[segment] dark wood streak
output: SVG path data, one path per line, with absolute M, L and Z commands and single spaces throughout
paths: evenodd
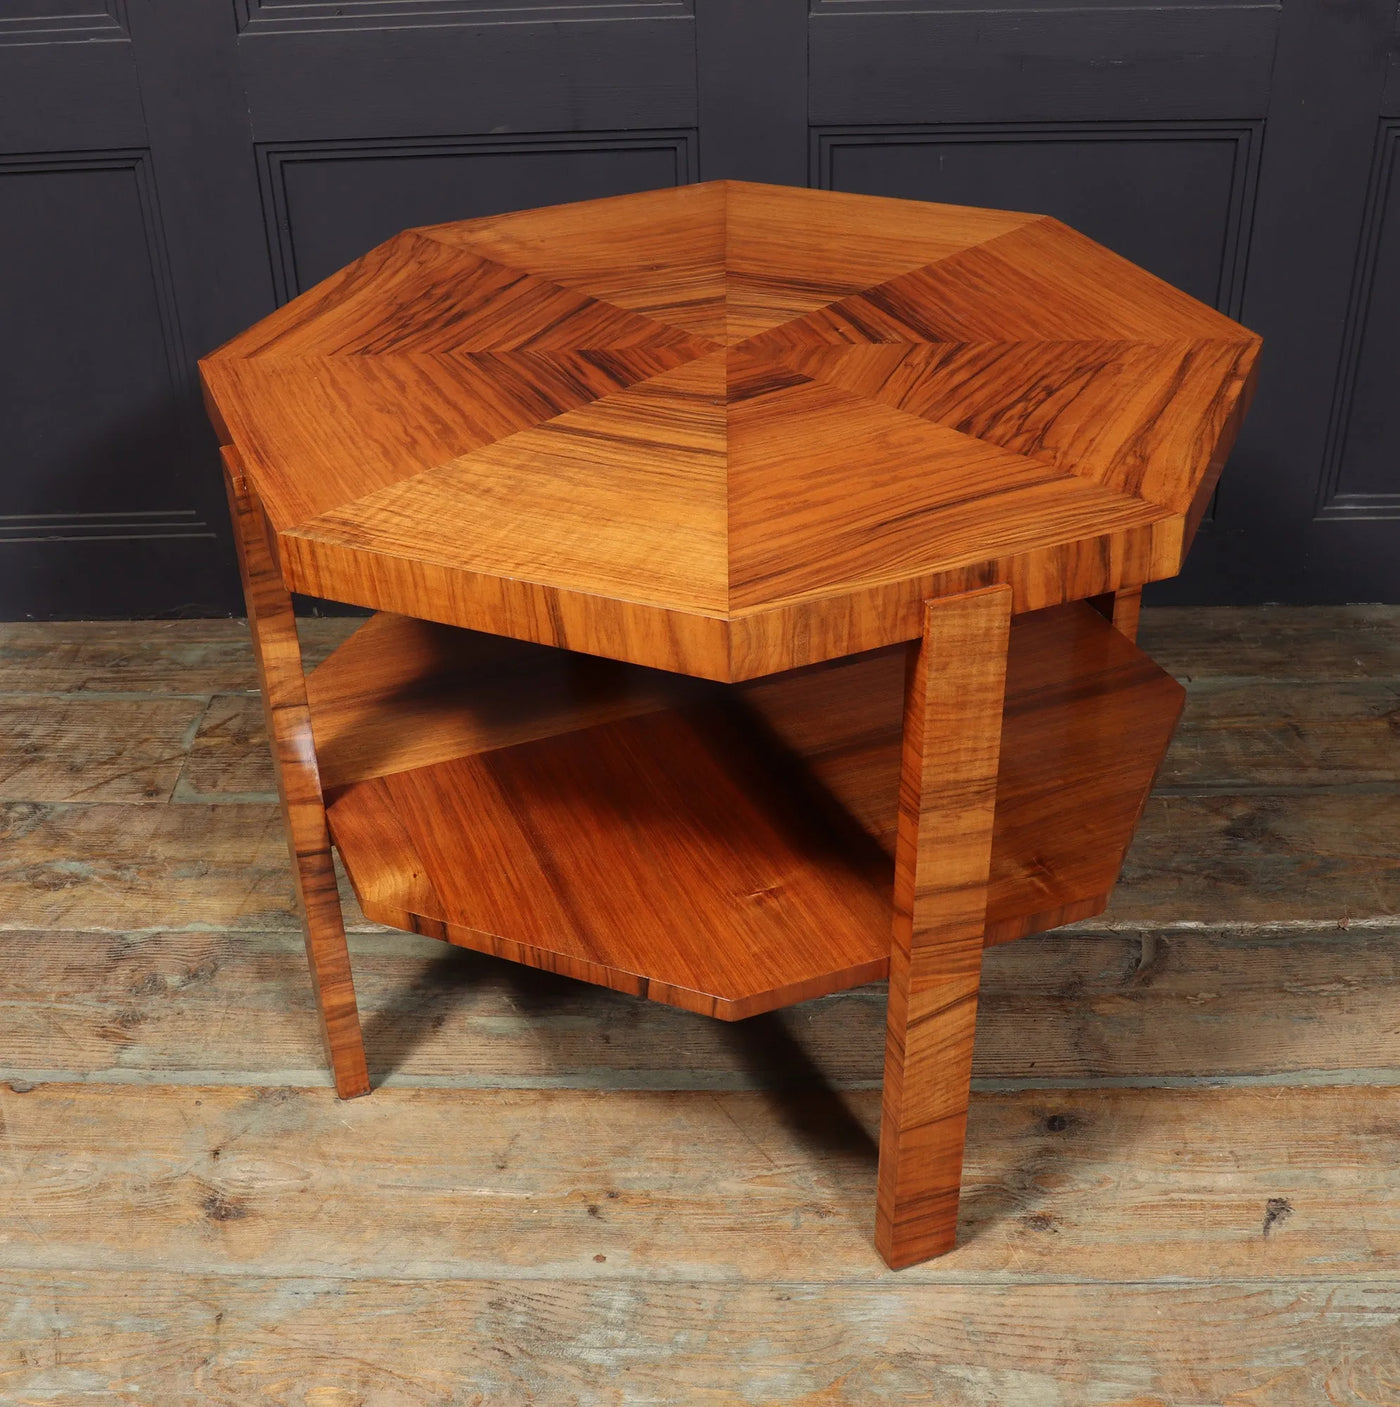
M 991 870 L 1011 596 L 1004 586 L 928 604 L 924 640 L 908 661 L 895 859 L 894 915 L 876 1218 L 876 1244 L 892 1268 L 900 1268 L 950 1249 L 955 1240 L 976 1008 Z

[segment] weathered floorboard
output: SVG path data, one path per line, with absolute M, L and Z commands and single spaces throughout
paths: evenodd
M 1286 793 L 1151 797 L 1106 913 L 1084 928 L 1132 925 L 1345 924 L 1395 915 L 1400 904 L 1400 807 L 1394 794 Z
M 290 1407 L 478 1407 L 532 1403 L 608 1407 L 692 1403 L 786 1407 L 863 1407 L 884 1402 L 952 1407 L 1151 1407 L 1209 1403 L 1240 1407 L 1371 1407 L 1392 1402 L 1400 1363 L 1400 1289 L 1316 1278 L 1300 1283 L 923 1285 L 904 1274 L 892 1285 L 801 1283 L 730 1285 L 620 1281 L 417 1280 L 86 1272 L 0 1272 L 0 1302 L 10 1306 L 0 1354 L 0 1395 L 14 1403 L 244 1407 L 255 1401 Z
M 254 694 L 219 694 L 211 698 L 193 737 L 172 799 L 179 802 L 200 801 L 276 801 L 276 781 L 264 721 L 261 700 Z
M 886 1273 L 871 1244 L 878 1094 L 383 1089 L 348 1108 L 328 1090 L 41 1085 L 21 1094 L 0 1085 L 6 1137 L 0 1196 L 5 1265 L 17 1269 L 206 1270 L 214 1259 L 222 1273 L 491 1277 L 875 1281 Z M 1394 1278 L 1400 1233 L 1393 1155 L 1400 1119 L 1393 1090 L 1346 1088 L 1031 1091 L 978 1095 L 972 1102 L 957 1249 L 902 1274 L 922 1281 L 1104 1279 L 1183 1279 Z
M 0 696 L 0 801 L 39 801 L 165 802 L 170 798 L 204 706 L 202 700 L 181 698 L 55 699 L 45 695 Z
M 12 802 L 0 806 L 0 925 L 48 929 L 97 928 L 119 931 L 174 927 L 298 928 L 280 809 L 276 804 L 172 807 Z
M 1400 1072 L 1400 928 L 1303 933 L 1158 931 L 1045 935 L 989 950 L 984 958 L 973 1076 L 984 1081 L 1151 1081 L 1296 1075 L 1372 1081 L 1379 1071 Z M 384 933 L 353 936 L 351 950 L 371 1066 L 381 1081 L 475 1087 L 737 1088 L 794 1084 L 876 1087 L 882 1075 L 884 984 L 855 989 L 733 1026 L 411 935 Z M 45 1078 L 50 1071 L 113 1079 L 321 1085 L 325 1080 L 299 940 L 294 933 L 229 932 L 44 934 L 23 930 L 0 933 L 5 1019 L 0 1078 Z
M 1152 797 L 1107 913 L 1080 926 L 1085 929 L 1297 923 L 1332 926 L 1400 914 L 1400 808 L 1392 794 L 1283 793 Z M 0 806 L 0 926 L 61 929 L 292 928 L 296 923 L 278 808 L 272 804 L 197 804 L 143 807 L 15 802 Z M 345 918 L 349 926 L 368 926 L 352 902 Z
M 1161 772 L 1158 788 L 1228 790 L 1400 783 L 1400 679 L 1291 683 L 1203 679 L 1190 688 L 1184 717 Z M 268 800 L 276 794 L 258 699 L 244 695 L 216 696 L 199 725 L 177 800 Z
M 216 927 L 300 931 L 285 851 L 286 845 L 280 810 L 276 803 L 131 807 L 126 806 L 13 802 L 0 805 L 0 928 L 15 926 L 126 931 Z M 384 931 L 364 918 L 343 875 L 339 879 L 347 926 Z
M 1159 788 L 1208 788 L 1219 791 L 1390 784 L 1400 781 L 1400 680 L 1275 682 L 1201 680 L 1189 689 L 1184 716 L 1159 777 Z
M 1394 606 L 1352 605 L 1335 607 L 1149 607 L 1143 611 L 1138 644 L 1165 669 L 1183 682 L 1212 678 L 1252 678 L 1277 682 L 1295 680 L 1342 680 L 1368 678 L 1400 678 L 1400 632 L 1396 630 L 1397 612 Z
M 1400 678 L 1400 633 L 1396 629 L 1396 608 L 1383 606 L 1282 607 L 1149 607 L 1143 610 L 1139 644 L 1167 670 L 1183 680 L 1230 677 L 1287 680 Z M 148 622 L 0 622 L 0 691 L 189 693 L 252 692 L 258 687 L 246 623 L 234 619 Z M 308 664 L 316 662 L 362 623 L 355 618 L 305 618 L 298 623 Z
M 1102 919 L 986 952 L 961 1249 L 936 1264 L 884 1277 L 870 1242 L 884 989 L 876 984 L 733 1027 L 372 926 L 347 909 L 377 1094 L 344 1106 L 325 1087 L 246 634 L 241 622 L 0 626 L 0 717 L 19 718 L 29 752 L 0 832 L 0 1401 L 390 1407 L 528 1402 L 865 1404 L 937 1401 L 941 1407 L 1284 1407 L 1395 1403 L 1400 1372 L 1400 1185 L 1396 1181 L 1400 848 L 1393 713 L 1400 694 L 1400 611 L 1363 608 L 1144 611 L 1142 643 L 1189 684 L 1188 712 L 1113 904 Z M 64 780 L 67 702 L 81 707 L 85 776 Z M 174 719 L 203 718 L 169 806 Z M 320 658 L 354 621 L 302 621 L 307 657 Z
M 170 621 L 58 622 L 0 622 L 0 692 L 206 694 L 257 691 L 257 677 L 246 622 L 239 620 L 174 620 Z M 363 622 L 357 618 L 306 618 L 298 623 L 308 668 L 318 662 Z

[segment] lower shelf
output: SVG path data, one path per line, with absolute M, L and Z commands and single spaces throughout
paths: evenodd
M 388 924 L 729 1020 L 884 976 L 890 939 L 892 858 L 906 648 L 884 651 L 732 688 L 383 614 L 374 618 L 311 675 L 308 689 L 332 835 L 366 915 Z M 1013 621 L 987 938 L 998 942 L 1093 914 L 1104 905 L 1180 709 L 1181 689 L 1089 607 L 1073 604 Z
M 1012 621 L 985 942 L 1004 942 L 1092 916 L 1105 907 L 1184 703 L 1184 690 L 1090 606 L 1076 603 L 1015 617 Z M 897 814 L 905 650 L 882 651 L 740 686 L 751 710 L 889 856 L 893 857 Z

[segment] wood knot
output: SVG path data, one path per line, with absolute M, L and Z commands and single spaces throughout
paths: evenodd
M 1267 1199 L 1262 1229 L 1262 1234 L 1267 1237 L 1274 1227 L 1281 1224 L 1291 1216 L 1293 1209 L 1290 1201 L 1285 1198 L 1278 1197 Z
M 210 1220 L 222 1222 L 243 1219 L 248 1215 L 248 1210 L 243 1200 L 214 1189 L 203 1200 L 203 1211 Z

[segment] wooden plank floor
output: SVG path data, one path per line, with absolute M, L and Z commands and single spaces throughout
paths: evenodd
M 235 622 L 0 626 L 0 1287 L 0 1403 L 333 1407 L 483 1404 L 936 1404 L 941 1407 L 1273 1407 L 1400 1402 L 1400 608 L 1149 611 L 1143 644 L 1190 687 L 1187 714 L 1109 914 L 987 953 L 960 1246 L 946 1258 L 892 1275 L 871 1247 L 884 991 L 867 987 L 731 1026 L 377 928 L 347 910 L 376 1094 L 340 1105 L 322 1068 L 245 631 Z M 324 654 L 349 623 L 307 622 L 312 654 Z

